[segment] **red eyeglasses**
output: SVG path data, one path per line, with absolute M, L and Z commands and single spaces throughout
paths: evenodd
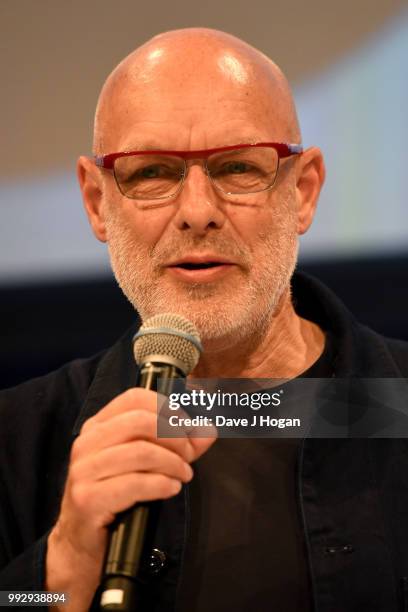
M 176 196 L 181 189 L 188 173 L 187 160 L 203 160 L 203 168 L 213 185 L 224 194 L 233 195 L 250 194 L 272 189 L 277 177 L 280 159 L 304 152 L 302 146 L 297 144 L 275 143 L 258 143 L 233 145 L 219 148 L 189 151 L 157 150 L 119 152 L 94 157 L 96 166 L 112 171 L 120 192 L 128 198 L 155 201 Z

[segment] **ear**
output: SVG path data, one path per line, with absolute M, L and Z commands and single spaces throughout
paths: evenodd
M 104 215 L 103 196 L 103 179 L 100 169 L 94 164 L 93 160 L 82 155 L 78 160 L 77 165 L 77 174 L 80 187 L 82 194 L 83 201 L 88 218 L 94 234 L 99 241 L 106 242 L 106 231 Z
M 319 195 L 325 179 L 325 169 L 323 157 L 321 151 L 316 147 L 311 147 L 303 152 L 298 159 L 296 178 L 296 191 L 298 207 L 298 234 L 304 234 L 310 226 L 313 220 Z

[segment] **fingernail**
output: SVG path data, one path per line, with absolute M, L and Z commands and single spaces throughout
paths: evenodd
M 185 464 L 185 476 L 187 481 L 190 481 L 192 478 L 194 473 L 190 465 L 189 464 Z
M 182 488 L 182 484 L 179 480 L 173 479 L 173 487 L 174 493 L 176 493 L 180 492 L 181 488 Z

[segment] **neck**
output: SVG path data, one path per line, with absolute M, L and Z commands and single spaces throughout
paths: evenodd
M 267 324 L 260 329 L 253 331 L 249 337 L 239 338 L 238 342 L 231 338 L 209 343 L 203 342 L 205 350 L 197 366 L 191 374 L 191 378 L 294 378 L 306 370 L 316 361 L 323 351 L 325 338 L 321 329 L 315 324 L 298 316 L 293 307 L 289 290 L 282 297 L 280 303 Z

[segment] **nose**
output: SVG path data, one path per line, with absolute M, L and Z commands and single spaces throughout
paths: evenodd
M 201 163 L 194 163 L 187 168 L 187 174 L 182 188 L 176 199 L 177 211 L 173 219 L 179 229 L 185 230 L 188 229 L 197 235 L 204 235 L 211 229 L 220 229 L 223 225 L 225 221 L 224 205 L 221 197 L 213 186 Z

